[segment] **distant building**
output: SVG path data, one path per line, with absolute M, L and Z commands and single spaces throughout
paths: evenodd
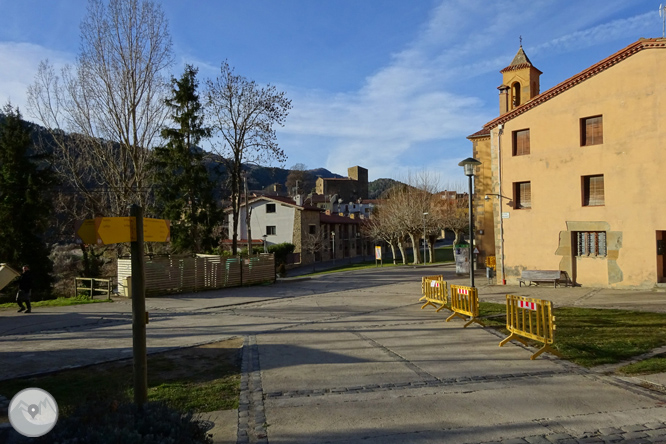
M 322 196 L 329 200 L 335 197 L 336 202 L 339 198 L 344 202 L 354 202 L 360 199 L 368 199 L 368 169 L 358 166 L 348 168 L 348 178 L 323 178 L 319 177 L 316 182 L 316 194 Z
M 263 245 L 264 239 L 267 246 L 282 243 L 293 243 L 296 247 L 294 251 L 299 259 L 296 263 L 307 264 L 316 261 L 347 258 L 363 255 L 371 255 L 369 240 L 362 238 L 360 227 L 363 217 L 355 216 L 353 212 L 349 214 L 335 214 L 312 205 L 311 200 L 300 195 L 294 197 L 268 196 L 255 196 L 248 201 L 248 206 L 252 209 L 250 227 L 254 246 Z M 238 248 L 246 248 L 248 235 L 245 223 L 245 204 L 243 203 L 240 210 L 240 220 L 238 232 L 239 239 Z M 321 246 L 315 254 L 309 252 L 307 246 L 316 240 Z M 222 242 L 226 247 L 231 245 L 231 229 L 228 239 Z M 226 212 L 229 225 L 232 216 L 230 208 Z
M 650 288 L 666 284 L 666 181 L 664 177 L 666 128 L 666 38 L 640 40 L 544 92 L 539 92 L 539 70 L 534 67 L 521 47 L 511 64 L 502 70 L 503 81 L 499 89 L 499 117 L 485 124 L 482 130 L 468 137 L 472 141 L 474 156 L 483 163 L 477 169 L 475 199 L 477 245 L 483 256 L 496 255 L 498 279 L 516 284 L 523 269 L 565 270 L 575 282 L 585 286 Z

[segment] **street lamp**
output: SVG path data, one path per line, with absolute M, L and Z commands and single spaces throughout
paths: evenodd
M 266 244 L 267 239 L 267 235 L 265 234 L 262 236 L 263 240 L 264 253 L 266 253 L 268 252 L 267 247 L 267 242 Z
M 469 179 L 469 224 L 470 242 L 469 249 L 470 271 L 470 287 L 474 287 L 474 274 L 473 251 L 474 235 L 473 212 L 473 178 L 476 166 L 481 165 L 479 160 L 472 158 L 466 158 L 458 164 L 464 168 L 464 173 Z
M 426 261 L 426 246 L 427 248 L 426 239 L 426 217 L 429 213 L 428 212 L 424 212 L 423 215 L 423 222 L 424 230 L 423 243 L 424 247 L 423 262 L 425 265 Z
M 332 245 L 333 261 L 333 265 L 335 265 L 335 231 L 333 231 L 331 232 L 332 240 Z

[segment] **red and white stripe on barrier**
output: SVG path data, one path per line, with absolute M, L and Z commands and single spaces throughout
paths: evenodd
M 469 291 L 468 289 L 458 288 L 457 291 L 458 289 L 458 294 L 460 294 L 469 295 Z
M 519 300 L 518 302 L 518 306 L 519 308 L 523 308 L 535 311 L 537 310 L 537 306 L 536 303 L 532 302 L 525 301 Z
M 431 281 L 430 286 L 433 287 L 440 287 L 440 283 L 437 281 Z

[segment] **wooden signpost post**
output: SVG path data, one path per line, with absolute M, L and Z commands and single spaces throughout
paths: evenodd
M 146 341 L 146 326 L 148 318 L 145 307 L 144 242 L 170 242 L 170 224 L 169 220 L 143 218 L 143 209 L 137 205 L 132 205 L 130 211 L 130 217 L 100 217 L 77 222 L 74 230 L 83 243 L 88 244 L 106 245 L 118 243 L 131 242 L 131 276 L 133 347 L 134 369 L 134 400 L 140 407 L 147 402 L 147 364 Z

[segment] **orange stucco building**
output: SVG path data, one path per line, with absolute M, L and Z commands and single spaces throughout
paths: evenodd
M 666 99 L 666 38 L 640 40 L 544 92 L 539 92 L 539 70 L 534 67 L 521 47 L 511 64 L 502 70 L 503 81 L 499 89 L 499 117 L 485 124 L 482 130 L 468 137 L 472 141 L 474 156 L 483 163 L 477 170 L 475 197 L 477 244 L 483 255 L 496 255 L 498 282 L 517 283 L 522 270 L 563 270 L 579 285 L 624 288 L 666 286 L 665 241 L 666 237 Z

